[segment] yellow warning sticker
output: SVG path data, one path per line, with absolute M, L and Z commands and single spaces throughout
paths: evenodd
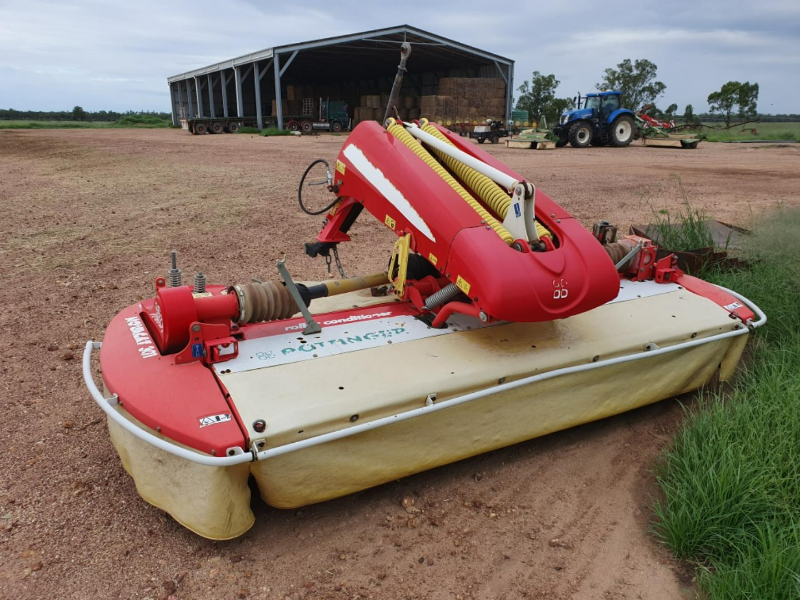
M 436 266 L 438 261 L 437 257 L 432 253 L 429 253 L 429 261 L 432 265 Z
M 387 214 L 385 217 L 385 223 L 390 229 L 395 230 L 396 226 L 396 221 L 391 217 Z
M 336 171 L 337 171 L 343 175 L 345 175 L 346 165 L 341 161 L 337 159 L 336 167 Z
M 456 282 L 457 287 L 462 290 L 465 294 L 469 295 L 471 285 L 464 279 L 459 275 Z

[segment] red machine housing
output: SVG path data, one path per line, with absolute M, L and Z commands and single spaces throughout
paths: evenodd
M 358 125 L 349 136 L 338 158 L 334 183 L 342 200 L 328 213 L 326 226 L 317 238 L 319 242 L 336 243 L 349 240 L 345 232 L 356 204 L 361 205 L 399 236 L 411 234 L 411 250 L 423 256 L 443 275 L 469 297 L 478 310 L 495 319 L 522 322 L 546 321 L 566 317 L 592 309 L 616 297 L 619 289 L 619 276 L 601 244 L 568 213 L 540 190 L 535 193 L 535 218 L 553 234 L 554 245 L 545 252 L 533 252 L 525 241 L 521 251 L 506 245 L 457 192 L 408 147 L 376 122 L 365 122 Z M 524 178 L 475 145 L 439 126 L 440 131 L 459 149 L 522 182 Z

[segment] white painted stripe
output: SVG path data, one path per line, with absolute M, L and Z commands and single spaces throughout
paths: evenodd
M 428 226 L 410 203 L 396 187 L 386 177 L 382 171 L 373 165 L 360 149 L 353 144 L 349 144 L 343 151 L 344 156 L 351 162 L 352 166 L 392 204 L 415 228 L 432 241 L 436 241 Z

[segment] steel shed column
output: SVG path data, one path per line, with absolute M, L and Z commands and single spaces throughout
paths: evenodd
M 178 126 L 178 119 L 176 101 L 175 90 L 175 86 L 170 83 L 169 86 L 170 90 L 172 115 L 172 122 L 173 126 Z
M 197 105 L 197 113 L 200 118 L 203 118 L 204 114 L 204 110 L 202 97 L 201 92 L 201 85 L 197 77 L 194 77 L 195 89 L 196 93 Z
M 507 123 L 511 118 L 512 111 L 513 107 L 513 93 L 514 89 L 513 74 L 513 63 L 506 66 L 508 74 L 507 79 L 507 89 L 506 118 Z
M 214 97 L 213 85 L 213 81 L 210 73 L 207 76 L 207 83 L 209 96 L 210 112 L 210 117 L 215 119 L 216 115 Z
M 280 65 L 279 53 L 275 52 L 274 57 L 273 69 L 274 69 L 275 94 L 277 118 L 277 126 L 279 130 L 283 130 L 283 118 L 282 103 L 281 88 Z
M 237 118 L 243 118 L 243 103 L 242 86 L 242 82 L 241 67 L 237 66 L 234 67 L 235 81 L 236 92 L 237 110 Z
M 261 81 L 258 63 L 254 63 L 254 71 L 253 71 L 255 95 L 256 101 L 256 107 L 257 125 L 258 129 L 263 129 L 263 124 L 261 102 L 261 86 L 260 81 Z
M 222 71 L 219 76 L 222 93 L 223 109 L 223 115 L 226 119 L 229 115 L 228 112 L 227 89 L 227 85 L 229 81 L 229 77 Z
M 194 109 L 192 99 L 192 95 L 191 93 L 189 79 L 185 80 L 185 86 L 187 99 L 188 109 L 188 113 L 186 118 L 189 119 L 194 118 Z

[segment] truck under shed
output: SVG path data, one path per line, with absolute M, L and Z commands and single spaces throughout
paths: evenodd
M 506 120 L 511 117 L 514 62 L 507 58 L 407 25 L 400 26 L 269 48 L 167 78 L 171 95 L 173 124 L 178 125 L 182 119 L 235 117 L 251 119 L 260 129 L 267 123 L 283 129 L 287 101 L 295 101 L 296 89 L 313 90 L 314 95 L 346 101 L 350 107 L 359 106 L 359 99 L 371 94 L 388 94 L 398 66 L 400 44 L 406 40 L 413 45 L 402 94 L 419 97 L 440 94 L 439 81 L 448 78 L 501 79 L 505 95 L 500 104 Z

